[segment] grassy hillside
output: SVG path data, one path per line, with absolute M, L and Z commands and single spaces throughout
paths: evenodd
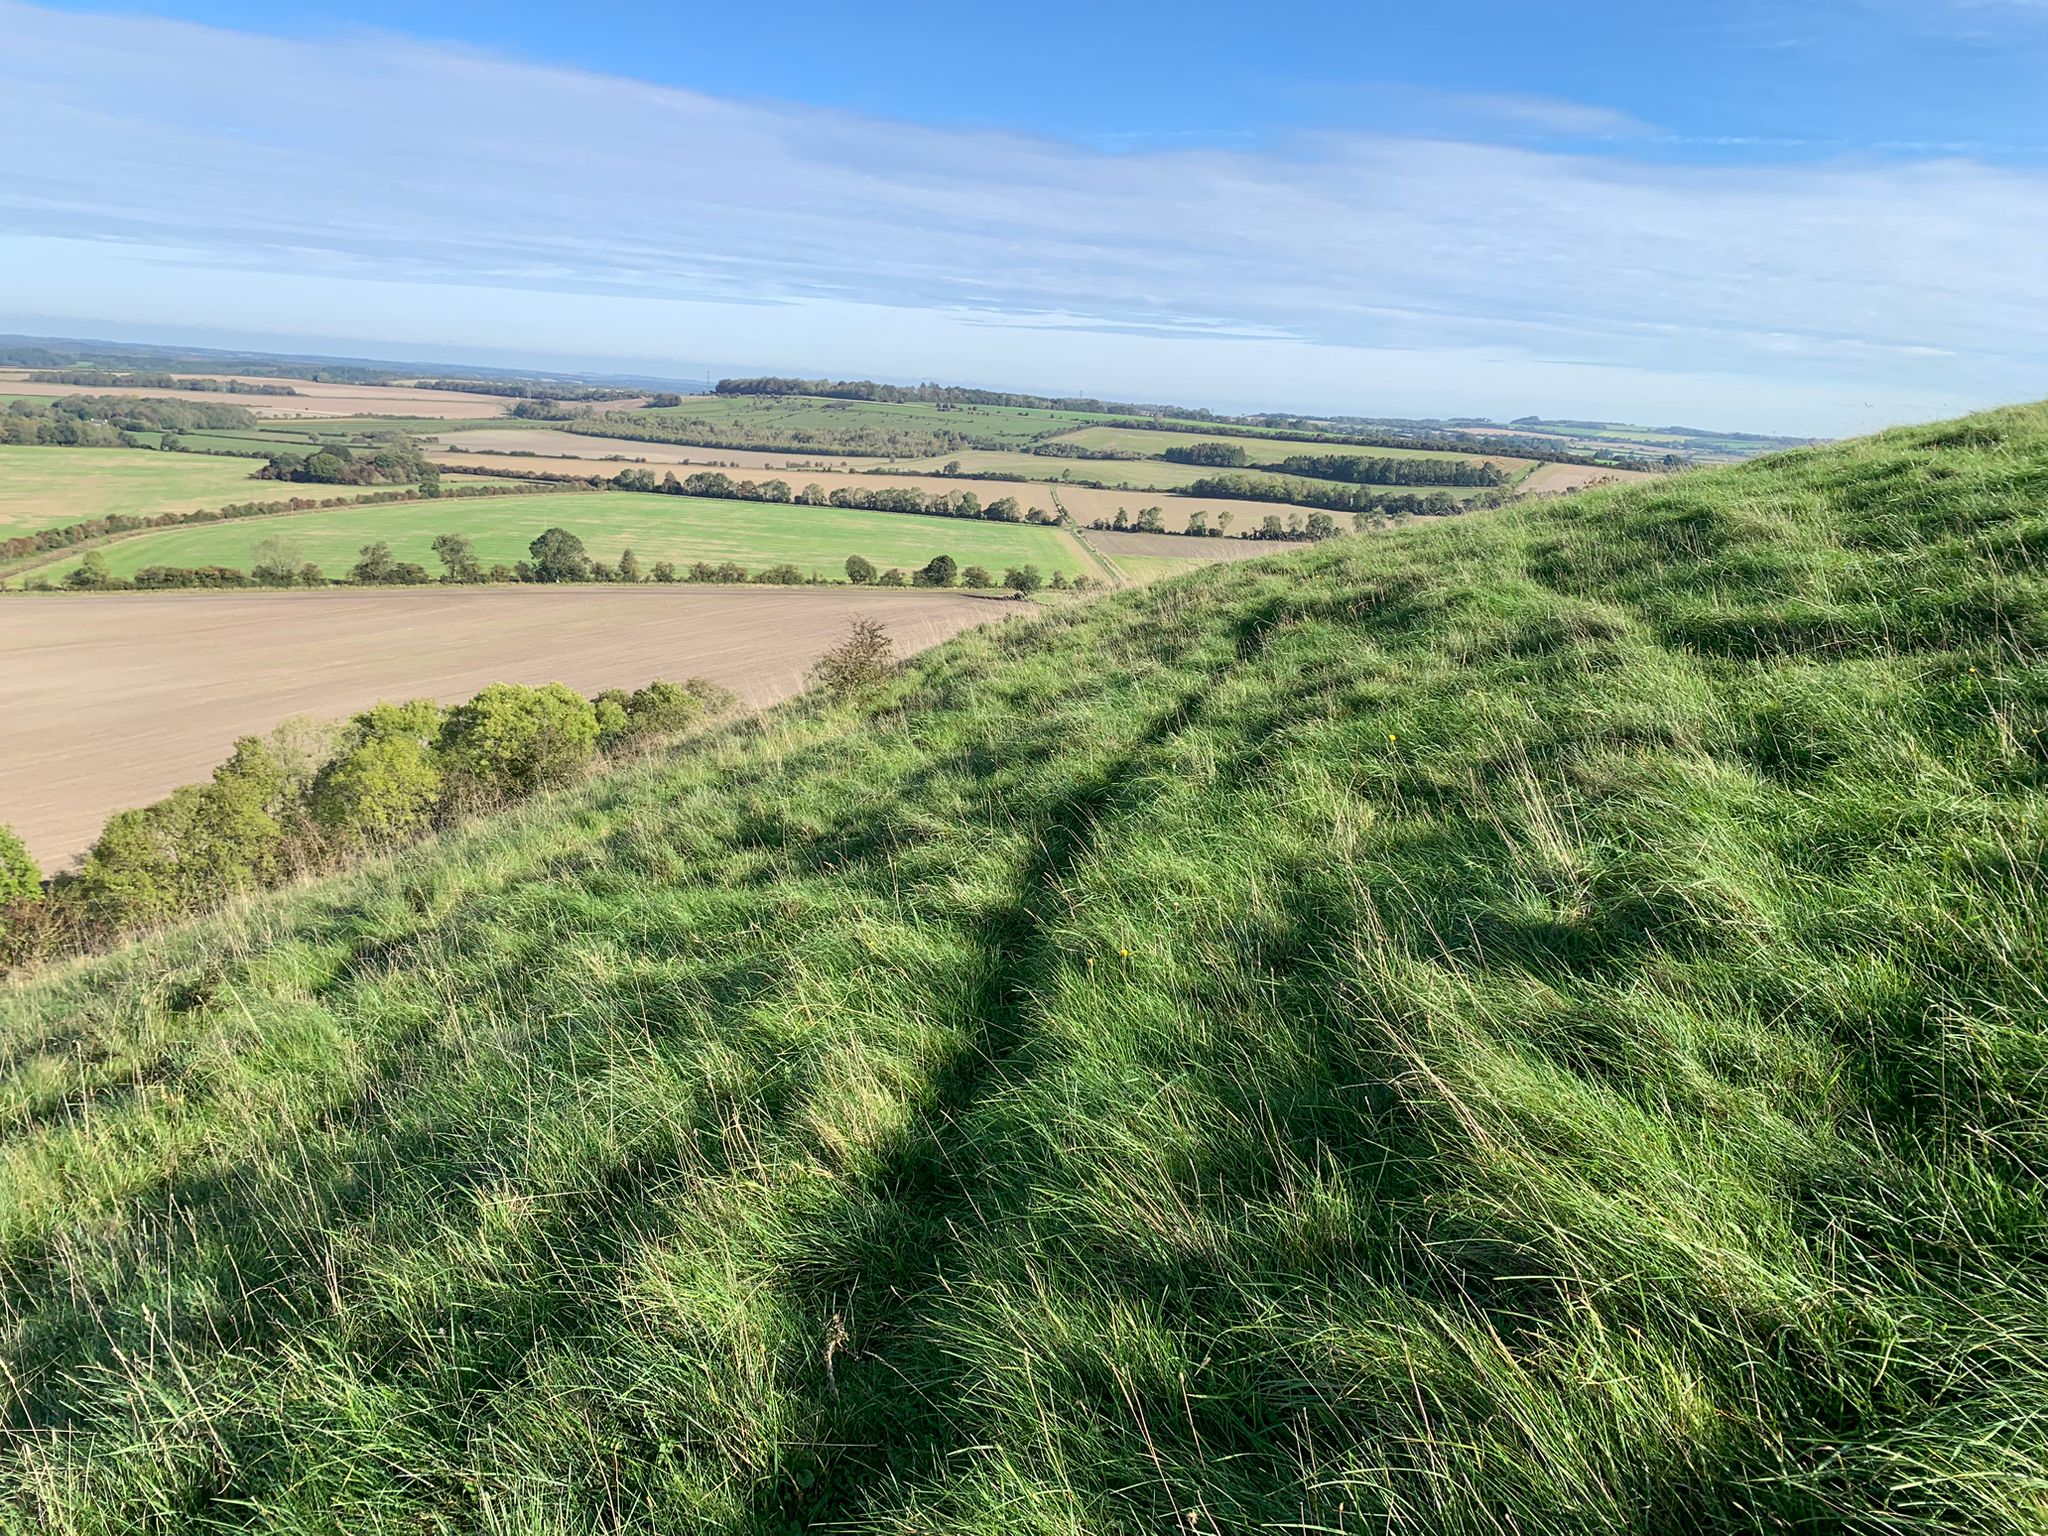
M 2048 1519 L 2048 668 L 2048 409 L 2035 408 L 1230 566 L 952 642 L 865 707 L 804 704 L 399 862 L 28 984 L 0 1001 L 0 1502 L 20 1529 L 1236 1532 L 2039 1531 Z

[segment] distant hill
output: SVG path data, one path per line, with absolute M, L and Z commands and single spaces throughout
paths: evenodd
M 859 704 L 811 699 L 400 858 L 0 992 L 1 1503 L 24 1529 L 1197 1532 L 2016 1532 L 2041 1529 L 2048 1428 L 2048 407 L 2030 407 L 1224 566 L 953 641 Z

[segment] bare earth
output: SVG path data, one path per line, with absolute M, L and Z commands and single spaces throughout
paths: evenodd
M 493 682 L 562 682 L 585 693 L 667 677 L 709 676 L 759 706 L 796 692 L 815 657 L 842 637 L 853 616 L 884 622 L 901 652 L 923 649 L 969 627 L 1033 611 L 1011 602 L 937 593 L 683 588 L 270 593 L 176 593 L 0 599 L 0 821 L 12 824 L 47 871 L 63 867 L 89 847 L 110 815 L 206 778 L 242 735 L 265 733 L 293 715 L 339 718 L 383 699 L 429 696 L 452 703 Z

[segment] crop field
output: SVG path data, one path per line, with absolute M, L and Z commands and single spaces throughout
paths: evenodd
M 521 430 L 495 427 L 453 432 L 433 431 L 421 434 L 435 439 L 434 456 L 450 461 L 494 460 L 510 455 L 529 470 L 549 468 L 548 460 L 588 460 L 600 465 L 618 459 L 648 463 L 781 471 L 785 465 L 814 463 L 858 469 L 874 466 L 875 459 L 822 452 L 760 451 L 619 439 L 542 427 Z M 563 463 L 565 473 L 587 473 L 592 471 Z
M 190 390 L 30 382 L 22 370 L 0 371 L 0 388 L 37 398 L 109 393 L 242 406 L 261 417 L 283 418 L 379 415 L 447 420 L 482 419 L 503 416 L 511 401 L 498 397 L 388 385 L 332 384 L 293 379 L 250 379 L 249 383 L 286 385 L 296 392 L 292 395 L 246 395 Z
M 345 574 L 367 542 L 388 541 L 396 557 L 440 570 L 430 542 L 444 531 L 469 536 L 484 564 L 523 560 L 534 537 L 553 525 L 582 537 L 593 558 L 614 561 L 628 547 L 644 562 L 736 561 L 752 570 L 785 562 L 838 579 L 847 556 L 859 554 L 884 567 L 919 567 L 938 554 L 951 554 L 962 566 L 980 563 L 1000 576 L 1003 567 L 1035 562 L 1045 575 L 1095 573 L 1094 565 L 1069 534 L 1057 528 L 842 509 L 626 493 L 589 492 L 463 500 L 417 501 L 211 524 L 140 534 L 104 548 L 112 573 L 125 577 L 148 565 L 250 567 L 254 545 L 275 535 L 288 539 L 298 560 L 318 563 L 331 578 Z M 77 561 L 69 559 L 40 573 L 60 581 Z
M 1170 447 L 1184 447 L 1207 441 L 1243 447 L 1252 462 L 1277 462 L 1291 455 L 1344 455 L 1366 458 L 1492 461 L 1511 477 L 1532 467 L 1534 460 L 1430 450 L 1366 447 L 1275 437 L 1243 437 L 1234 433 L 1206 439 L 1197 433 L 1166 432 L 1118 426 L 1090 426 L 1060 435 L 1056 440 L 1094 449 L 1132 451 L 1156 456 Z M 1078 474 L 1082 465 L 1112 473 L 1138 466 L 1116 461 L 1073 461 Z M 1197 473 L 1212 474 L 1217 470 L 1201 469 Z
M 158 798 L 179 784 L 203 778 L 243 734 L 267 732 L 291 716 L 338 718 L 384 698 L 462 699 L 493 681 L 564 682 L 582 692 L 641 685 L 655 677 L 708 676 L 759 705 L 795 691 L 812 661 L 859 615 L 883 621 L 900 650 L 915 650 L 1023 607 L 997 599 L 912 591 L 568 587 L 407 592 L 171 593 L 22 597 L 0 606 L 0 816 L 15 825 L 46 870 L 55 871 L 88 847 L 111 812 Z
M 257 465 L 247 460 L 156 453 L 134 450 L 0 445 L 0 539 L 113 514 L 145 515 L 216 508 L 229 503 L 278 498 L 303 489 L 250 478 Z

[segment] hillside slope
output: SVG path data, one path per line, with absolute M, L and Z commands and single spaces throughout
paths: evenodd
M 951 642 L 868 709 L 806 704 L 365 873 L 0 993 L 0 1504 L 14 1529 L 1237 1532 L 2039 1531 L 2048 1521 L 2048 668 L 2048 408 L 2031 408 L 1238 565 Z

